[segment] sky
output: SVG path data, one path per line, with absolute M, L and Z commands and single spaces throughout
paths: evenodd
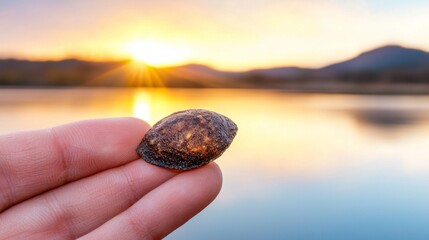
M 0 58 L 16 58 L 40 60 L 56 60 L 66 58 L 77 58 L 100 61 L 139 57 L 155 64 L 173 64 L 199 63 L 225 70 L 242 70 L 283 66 L 320 67 L 355 56 L 363 51 L 389 44 L 396 44 L 408 47 L 429 50 L 429 21 L 427 17 L 429 10 L 429 1 L 423 0 L 253 0 L 139 0 L 35 0 L 31 1 L 17 0 L 0 0 Z

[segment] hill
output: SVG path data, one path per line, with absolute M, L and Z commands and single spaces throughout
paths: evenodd
M 210 87 L 233 88 L 265 88 L 300 91 L 343 92 L 369 92 L 373 91 L 380 92 L 401 92 L 403 88 L 406 92 L 413 88 L 429 93 L 429 53 L 421 50 L 390 45 L 364 52 L 353 58 L 317 69 L 312 69 L 287 66 L 267 69 L 257 69 L 241 72 L 232 72 L 220 71 L 205 65 L 196 64 L 159 68 L 154 67 L 129 61 L 103 62 L 93 62 L 71 59 L 60 61 L 33 61 L 10 59 L 0 60 L 0 85 L 19 86 L 131 86 L 158 87 Z
M 324 71 L 343 72 L 347 71 L 352 72 L 377 71 L 385 71 L 395 69 L 422 68 L 429 67 L 429 53 L 415 49 L 406 48 L 399 46 L 392 45 L 379 48 L 365 52 L 354 58 L 346 61 L 330 65 L 321 69 Z

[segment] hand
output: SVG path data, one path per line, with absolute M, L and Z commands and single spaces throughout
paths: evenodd
M 149 164 L 139 158 L 135 150 L 149 126 L 140 120 L 131 118 L 118 118 L 114 119 L 91 120 L 69 124 L 49 129 L 18 133 L 0 136 L 0 239 L 73 239 L 81 237 L 83 239 L 161 239 L 180 226 L 208 205 L 219 193 L 222 181 L 221 173 L 217 165 L 212 163 L 198 169 L 179 173 Z

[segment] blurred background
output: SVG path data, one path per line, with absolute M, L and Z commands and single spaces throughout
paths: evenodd
M 224 173 L 224 188 L 212 205 L 172 234 L 166 239 L 429 239 L 429 203 L 429 44 L 429 2 L 422 0 L 352 0 L 348 1 L 330 0 L 299 1 L 295 0 L 186 0 L 182 1 L 162 0 L 155 1 L 119 0 L 66 1 L 62 0 L 0 1 L 0 134 L 46 127 L 89 118 L 132 116 L 143 119 L 152 124 L 175 111 L 191 108 L 202 108 L 217 111 L 233 119 L 239 127 L 238 135 L 232 145 L 218 161 Z

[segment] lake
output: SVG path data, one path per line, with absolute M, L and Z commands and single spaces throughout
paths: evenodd
M 429 239 L 429 96 L 394 96 L 319 94 L 301 94 L 259 90 L 199 89 L 86 89 L 0 89 L 0 133 L 47 127 L 81 119 L 126 116 L 132 116 L 144 119 L 152 124 L 170 113 L 189 108 L 204 108 L 219 112 L 233 119 L 239 127 L 238 135 L 232 145 L 217 162 L 223 171 L 224 183 L 222 191 L 212 205 L 171 235 L 166 239 L 390 239 Z

